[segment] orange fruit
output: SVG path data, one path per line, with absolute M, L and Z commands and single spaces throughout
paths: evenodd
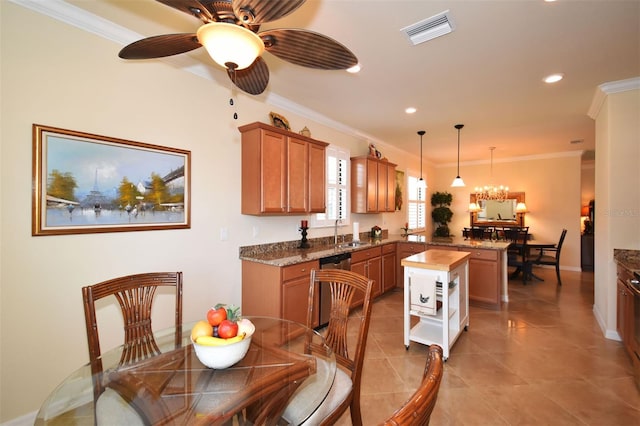
M 203 336 L 213 336 L 213 326 L 210 325 L 208 321 L 204 320 L 200 320 L 192 327 L 191 337 L 194 342 L 198 337 Z

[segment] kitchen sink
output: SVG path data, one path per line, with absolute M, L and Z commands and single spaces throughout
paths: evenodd
M 353 248 L 365 246 L 369 245 L 371 243 L 359 241 L 352 241 L 350 242 L 344 243 L 339 245 L 338 247 L 341 248 Z

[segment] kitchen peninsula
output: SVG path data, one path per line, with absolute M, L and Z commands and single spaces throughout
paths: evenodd
M 360 233 L 360 245 L 352 246 L 345 244 L 335 247 L 331 237 L 309 239 L 310 249 L 298 249 L 299 240 L 240 247 L 239 256 L 242 262 L 242 311 L 244 315 L 260 315 L 275 316 L 300 322 L 306 322 L 309 275 L 311 269 L 320 269 L 320 260 L 337 254 L 348 253 L 358 258 L 367 255 L 366 265 L 371 266 L 365 270 L 374 281 L 374 294 L 380 294 L 393 289 L 402 289 L 404 272 L 401 262 L 403 258 L 434 248 L 441 250 L 464 251 L 469 252 L 469 305 L 492 309 L 501 309 L 501 302 L 508 302 L 507 249 L 510 243 L 502 241 L 482 241 L 454 238 L 450 241 L 434 241 L 423 235 L 389 235 L 387 230 L 383 230 L 383 238 L 371 240 L 368 233 Z M 395 253 L 396 262 L 383 262 L 383 258 L 389 255 L 390 251 Z M 353 265 L 362 263 L 359 259 Z M 313 310 L 319 310 L 317 304 Z M 352 237 L 347 236 L 347 243 Z

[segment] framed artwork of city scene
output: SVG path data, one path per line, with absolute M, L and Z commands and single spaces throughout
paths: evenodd
M 125 140 L 53 127 L 33 124 L 33 145 L 32 236 L 38 236 L 190 228 L 190 151 Z

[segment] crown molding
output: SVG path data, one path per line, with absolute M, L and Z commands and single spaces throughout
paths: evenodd
M 595 120 L 598 115 L 607 96 L 611 94 L 640 89 L 640 77 L 634 77 L 634 78 L 604 83 L 598 86 L 587 114 L 591 118 Z
M 559 152 L 544 154 L 531 155 L 527 156 L 511 157 L 497 159 L 493 159 L 493 163 L 509 163 L 521 161 L 547 160 L 549 159 L 569 157 L 581 157 L 584 151 L 566 151 L 564 152 Z M 490 164 L 491 160 L 476 160 L 472 161 L 460 162 L 460 165 L 470 166 L 473 165 L 477 165 Z M 458 164 L 454 162 L 450 163 L 442 163 L 434 166 L 437 168 L 454 167 Z

